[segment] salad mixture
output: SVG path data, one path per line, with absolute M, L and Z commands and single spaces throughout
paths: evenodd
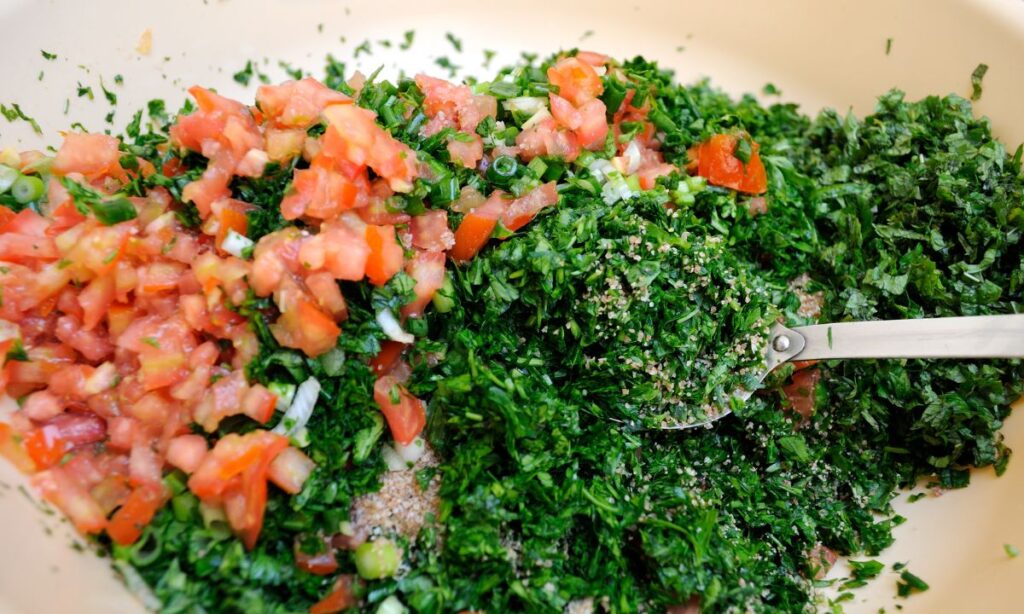
M 529 55 L 489 79 L 456 83 L 424 74 L 389 82 L 329 59 L 325 76 L 261 85 L 250 105 L 196 85 L 178 113 L 154 99 L 119 136 L 73 129 L 53 152 L 0 153 L 0 452 L 114 564 L 148 607 L 167 612 L 462 612 L 807 611 L 840 605 L 883 567 L 869 558 L 892 543 L 892 498 L 923 478 L 933 489 L 966 487 L 971 466 L 1005 468 L 1010 457 L 998 429 L 1024 388 L 1020 361 L 869 361 L 787 365 L 744 404 L 731 397 L 759 369 L 770 325 L 1015 312 L 1024 302 L 1022 149 L 1011 155 L 956 94 L 913 102 L 892 90 L 864 120 L 827 111 L 810 120 L 790 104 L 731 99 L 706 83 L 679 85 L 653 62 L 574 50 L 541 60 Z M 659 426 L 706 417 L 727 405 L 735 414 L 701 430 L 660 432 Z M 839 554 L 854 556 L 851 578 L 822 579 Z M 901 568 L 899 594 L 928 589 L 927 581 Z M 828 583 L 839 588 L 830 604 L 815 590 Z

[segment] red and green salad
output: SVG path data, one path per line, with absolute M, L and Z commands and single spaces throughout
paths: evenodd
M 991 465 L 1001 474 L 1011 457 L 999 429 L 1024 388 L 1020 361 L 868 361 L 786 365 L 744 403 L 732 397 L 760 367 L 770 325 L 1016 312 L 1024 305 L 1022 149 L 1010 154 L 956 94 L 910 101 L 894 89 L 864 119 L 827 110 L 810 119 L 768 87 L 762 97 L 731 98 L 705 82 L 682 86 L 654 62 L 573 49 L 542 60 L 528 55 L 485 80 L 363 75 L 330 58 L 323 74 L 258 86 L 254 100 L 237 101 L 197 84 L 178 111 L 154 99 L 119 134 L 70 128 L 53 151 L 0 151 L 0 453 L 27 475 L 37 494 L 110 559 L 147 607 L 164 612 L 671 612 L 790 612 L 840 607 L 885 566 L 870 558 L 892 543 L 894 496 L 921 481 L 945 489 L 968 486 L 970 468 Z M 706 428 L 664 432 L 659 426 L 706 416 L 724 405 L 734 413 Z M 929 588 L 926 580 L 899 568 L 901 596 Z M 850 556 L 851 577 L 823 579 L 839 555 Z M 29 118 L 19 107 L 2 107 L 9 121 Z

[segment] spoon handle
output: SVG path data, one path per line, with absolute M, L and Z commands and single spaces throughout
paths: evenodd
M 771 352 L 779 363 L 791 360 L 808 360 L 910 358 L 1024 358 L 1024 314 L 852 322 L 814 325 L 789 329 L 779 326 L 772 329 Z

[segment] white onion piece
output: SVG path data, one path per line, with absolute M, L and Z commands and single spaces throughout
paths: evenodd
M 312 377 L 301 383 L 295 393 L 294 399 L 279 423 L 274 427 L 273 432 L 292 437 L 303 429 L 308 421 L 315 406 L 321 386 L 318 380 Z
M 382 446 L 382 457 L 389 470 L 394 472 L 407 470 L 409 468 L 408 464 L 392 446 L 386 444 Z
M 426 443 L 421 437 L 417 437 L 407 445 L 403 445 L 395 442 L 394 447 L 397 454 L 405 461 L 409 463 L 416 463 L 425 453 L 427 448 Z
M 535 125 L 551 117 L 551 114 L 547 108 L 543 107 L 532 115 L 527 121 L 523 123 L 522 128 L 525 130 L 531 128 Z
M 226 252 L 238 258 L 243 258 L 243 251 L 248 248 L 254 246 L 254 242 L 246 236 L 240 234 L 233 230 L 229 230 L 220 247 Z
M 395 316 L 390 310 L 385 309 L 380 311 L 376 315 L 376 320 L 385 334 L 392 340 L 401 343 L 410 344 L 415 341 L 415 337 L 402 329 L 400 324 Z
M 532 115 L 536 113 L 540 110 L 546 108 L 548 99 L 540 97 L 515 97 L 507 100 L 503 102 L 504 107 L 510 111 L 519 112 Z
M 272 382 L 266 387 L 277 396 L 275 409 L 282 411 L 286 411 L 291 404 L 294 398 L 297 386 L 296 385 L 277 382 Z
M 598 182 L 603 183 L 606 181 L 608 175 L 618 170 L 615 167 L 609 160 L 598 158 L 589 163 L 587 168 Z
M 604 76 L 607 72 L 607 67 L 603 65 L 599 66 L 596 66 L 592 67 L 595 72 L 598 76 Z
M 381 602 L 376 610 L 375 614 L 407 614 L 409 611 L 399 599 L 393 595 L 391 595 Z
M 635 139 L 630 141 L 630 142 L 623 154 L 627 161 L 628 165 L 624 173 L 626 175 L 631 175 L 637 172 L 641 163 L 641 151 Z

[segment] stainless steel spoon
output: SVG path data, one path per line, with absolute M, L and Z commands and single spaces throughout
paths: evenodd
M 1024 314 L 834 323 L 791 328 L 776 323 L 770 331 L 764 369 L 756 379 L 760 383 L 772 371 L 787 362 L 809 360 L 868 359 L 965 359 L 988 358 L 1024 358 Z M 706 426 L 732 412 L 726 408 L 712 418 L 700 422 L 666 424 L 664 429 L 682 429 Z M 739 390 L 733 395 L 744 401 L 751 397 L 755 390 Z

